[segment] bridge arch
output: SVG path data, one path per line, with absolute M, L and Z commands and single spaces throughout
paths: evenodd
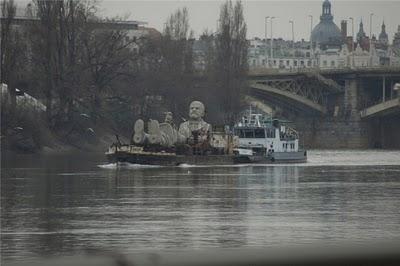
M 325 106 L 326 98 L 322 91 L 317 89 L 313 90 L 309 88 L 308 89 L 300 88 L 294 81 L 290 80 L 286 80 L 284 81 L 280 80 L 275 82 L 270 80 L 266 81 L 258 80 L 253 80 L 249 82 L 250 92 L 252 95 L 266 100 L 271 103 L 278 103 L 278 105 L 284 105 L 292 107 L 302 110 L 314 112 L 321 114 L 327 114 L 326 104 Z

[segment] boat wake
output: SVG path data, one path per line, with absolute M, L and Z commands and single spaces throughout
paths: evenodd
M 118 163 L 113 163 L 97 165 L 99 168 L 106 169 L 134 169 L 151 168 L 160 168 L 164 166 L 156 165 L 149 165 L 133 164 L 125 162 L 120 162 Z
M 204 165 L 186 164 L 186 163 L 175 166 L 150 165 L 136 164 L 129 163 L 125 162 L 121 163 L 120 161 L 120 163 L 116 163 L 102 164 L 96 166 L 103 169 L 111 169 L 109 170 L 118 169 L 137 169 L 158 168 L 173 167 L 182 168 L 211 168 L 209 167 L 216 168 L 214 167 L 223 168 L 233 168 L 240 167 L 257 166 L 257 164 L 245 164 L 223 165 Z

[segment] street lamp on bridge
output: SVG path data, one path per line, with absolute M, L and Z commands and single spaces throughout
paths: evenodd
M 273 58 L 273 19 L 275 19 L 275 17 L 271 17 L 270 19 L 271 25 L 271 49 L 270 47 L 271 51 L 270 49 L 271 53 L 271 61 Z
M 313 58 L 313 44 L 312 37 L 313 21 L 313 16 L 311 15 L 307 16 L 310 17 L 311 21 L 310 22 L 310 43 L 311 55 Z
M 370 67 L 372 67 L 372 61 L 373 63 L 372 56 L 372 18 L 374 14 L 372 13 L 370 13 L 370 30 L 369 43 L 369 47 L 370 63 Z
M 265 18 L 265 56 L 267 56 L 267 35 L 268 37 L 267 33 L 268 23 L 268 19 L 271 17 L 267 16 Z
M 292 47 L 294 50 L 294 22 L 295 21 L 291 20 L 288 22 L 291 24 L 292 30 Z
M 355 40 L 354 35 L 354 19 L 353 17 L 349 17 L 349 18 L 352 22 L 352 67 L 354 67 L 354 38 Z

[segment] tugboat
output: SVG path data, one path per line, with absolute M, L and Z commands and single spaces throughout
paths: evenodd
M 303 163 L 307 161 L 307 151 L 299 148 L 299 137 L 297 131 L 283 124 L 277 119 L 273 119 L 260 113 L 252 113 L 251 107 L 242 118 L 240 122 L 235 125 L 234 130 L 234 134 L 239 137 L 239 141 L 238 148 L 236 149 L 238 158 L 235 160 L 239 163 Z

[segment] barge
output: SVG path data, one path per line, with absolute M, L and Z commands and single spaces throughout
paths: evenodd
M 262 114 L 253 114 L 251 113 L 243 117 L 241 122 L 237 123 L 232 131 L 225 127 L 213 127 L 212 132 L 208 136 L 206 141 L 201 142 L 197 137 L 197 133 L 193 131 L 193 137 L 186 142 L 167 147 L 147 143 L 140 145 L 134 143 L 128 144 L 121 144 L 119 141 L 110 146 L 106 154 L 108 161 L 112 163 L 123 162 L 134 164 L 146 165 L 177 166 L 186 164 L 191 165 L 218 165 L 251 164 L 294 163 L 305 163 L 307 160 L 307 151 L 299 149 L 299 138 L 297 132 L 291 128 L 286 126 L 280 125 L 279 121 L 273 120 L 266 121 Z

